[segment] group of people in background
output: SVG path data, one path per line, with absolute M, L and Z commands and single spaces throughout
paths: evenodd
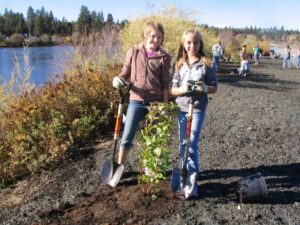
M 252 55 L 247 55 L 246 48 L 247 47 L 245 44 L 240 48 L 238 49 L 240 61 L 240 67 L 236 69 L 234 73 L 245 77 L 250 70 L 250 64 L 248 60 L 249 57 L 253 57 L 254 63 L 254 65 L 259 65 L 260 61 L 260 59 L 262 56 L 263 50 L 257 45 L 256 44 L 252 50 Z M 221 44 L 220 40 L 218 43 L 213 46 L 211 52 L 213 56 L 213 61 L 215 70 L 217 71 L 219 64 L 220 60 L 223 56 L 224 51 L 221 45 Z M 284 51 L 283 57 L 283 62 L 282 67 L 291 69 L 292 51 L 289 45 L 287 45 Z M 295 58 L 296 64 L 296 68 L 300 70 L 300 47 L 297 51 Z M 270 57 L 273 58 L 275 53 L 274 50 L 270 51 L 270 55 L 272 52 L 273 56 Z
M 240 67 L 234 70 L 233 74 L 237 74 L 245 77 L 250 70 L 250 64 L 248 60 L 247 59 L 246 46 L 245 44 L 242 46 L 243 47 L 238 49 L 239 53 L 240 61 Z M 216 72 L 217 72 L 221 58 L 224 58 L 224 50 L 223 49 L 220 41 L 212 47 L 211 51 L 213 58 L 213 67 L 215 71 Z M 262 49 L 257 46 L 255 46 L 253 50 L 254 53 L 253 54 L 255 62 L 255 64 L 259 64 L 259 57 L 261 57 L 261 55 Z M 225 57 L 228 61 L 229 57 Z

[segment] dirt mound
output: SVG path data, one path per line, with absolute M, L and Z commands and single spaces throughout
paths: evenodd
M 210 96 L 208 111 L 202 134 L 199 155 L 201 172 L 198 182 L 200 195 L 198 199 L 184 201 L 174 198 L 171 192 L 169 179 L 162 183 L 161 191 L 156 197 L 144 196 L 137 183 L 138 167 L 138 150 L 134 148 L 126 165 L 124 177 L 116 188 L 104 187 L 100 181 L 100 173 L 104 160 L 110 157 L 112 140 L 98 140 L 83 148 L 72 151 L 64 163 L 54 170 L 20 181 L 14 185 L 0 191 L 0 224 L 163 224 L 167 225 L 186 224 L 282 224 L 299 225 L 300 197 L 300 97 L 300 71 L 295 69 L 282 70 L 280 60 L 263 59 L 261 64 L 253 67 L 247 77 L 240 77 L 230 74 L 237 65 L 226 63 L 221 64 L 219 75 L 219 89 L 216 95 Z M 237 194 L 237 182 L 243 177 L 256 173 L 261 172 L 266 181 L 269 193 L 268 197 L 260 201 L 244 204 L 240 203 Z M 176 159 L 178 146 L 176 128 L 174 128 L 172 147 L 174 151 L 171 158 Z
M 125 224 L 146 224 L 154 218 L 174 212 L 175 200 L 170 192 L 165 190 L 166 186 L 165 182 L 162 192 L 154 198 L 144 195 L 136 184 L 132 185 L 126 184 L 121 185 L 114 189 L 107 187 L 100 189 L 91 196 L 87 195 L 84 200 L 77 205 L 66 204 L 57 209 L 54 210 L 50 208 L 39 212 L 39 216 L 45 223 L 70 224 Z

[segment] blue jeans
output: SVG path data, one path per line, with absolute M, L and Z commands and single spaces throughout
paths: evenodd
M 300 56 L 297 56 L 297 68 L 300 68 Z
M 241 70 L 240 68 L 237 68 L 237 71 L 238 75 L 242 76 L 247 73 L 250 71 L 248 70 L 244 70 L 246 69 Z
M 283 68 L 287 67 L 286 66 L 287 63 L 287 66 L 290 70 L 291 66 L 291 58 L 289 57 L 284 57 L 283 62 Z
M 255 54 L 253 55 L 255 63 L 256 64 L 260 63 L 259 62 L 259 54 Z
M 125 150 L 130 150 L 138 125 L 141 120 L 145 118 L 146 114 L 148 113 L 148 109 L 149 103 L 145 103 L 141 101 L 134 101 L 130 100 L 129 103 L 126 116 L 125 125 L 120 145 Z
M 202 127 L 205 117 L 205 112 L 194 112 L 193 115 L 191 130 L 191 134 L 190 138 L 191 142 L 191 146 L 189 148 L 189 153 L 188 157 L 187 166 L 189 174 L 194 173 L 196 173 L 196 178 L 198 177 L 199 171 L 198 146 L 200 138 L 200 135 Z M 180 155 L 180 165 L 184 164 L 183 163 L 183 160 L 186 143 L 185 140 L 186 133 L 187 116 L 187 112 L 184 112 L 180 111 L 178 117 L 179 134 L 180 138 L 180 145 L 179 149 Z
M 220 56 L 213 56 L 213 64 L 215 71 L 216 72 L 217 72 L 220 59 Z

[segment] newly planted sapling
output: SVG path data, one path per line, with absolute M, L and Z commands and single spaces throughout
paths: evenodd
M 173 116 L 178 110 L 177 104 L 169 103 L 157 103 L 151 105 L 148 113 L 146 117 L 146 121 L 144 129 L 141 132 L 141 147 L 140 162 L 141 173 L 138 179 L 142 187 L 142 191 L 146 194 L 153 194 L 157 193 L 160 189 L 159 185 L 161 180 L 166 179 L 166 171 L 171 164 L 169 156 L 170 150 L 167 146 L 170 146 L 171 128 L 175 121 L 176 121 Z

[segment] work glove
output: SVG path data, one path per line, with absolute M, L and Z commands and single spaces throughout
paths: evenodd
M 123 87 L 129 85 L 129 82 L 128 82 L 123 78 L 119 76 L 117 76 L 113 78 L 112 85 L 114 88 L 118 89 Z
M 179 94 L 182 95 L 188 94 L 191 93 L 192 90 L 191 89 L 192 85 L 188 83 L 183 83 L 179 88 Z
M 198 93 L 207 93 L 208 91 L 208 86 L 203 82 L 199 82 L 199 83 L 193 86 L 193 90 Z

